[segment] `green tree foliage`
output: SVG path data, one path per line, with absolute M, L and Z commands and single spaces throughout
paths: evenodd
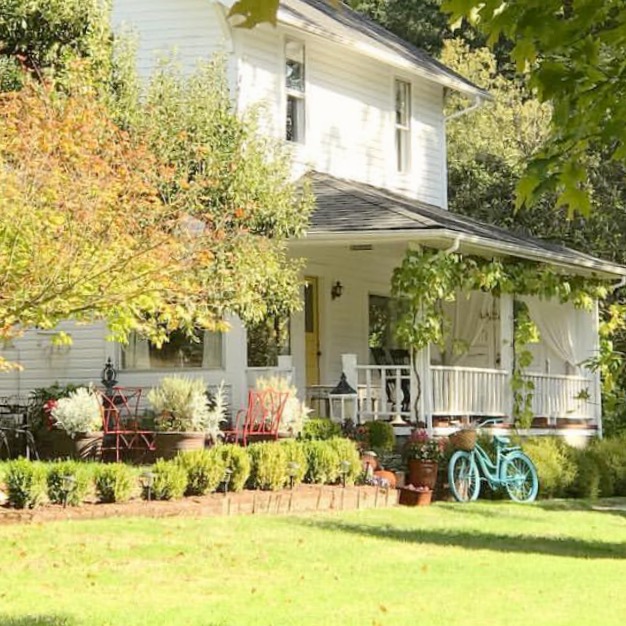
M 486 34 L 492 46 L 503 36 L 514 43 L 511 56 L 520 72 L 525 72 L 528 84 L 540 101 L 552 103 L 553 111 L 549 141 L 534 157 L 517 187 L 518 205 L 531 204 L 547 191 L 556 193 L 556 205 L 585 214 L 590 212 L 589 172 L 585 162 L 591 150 L 600 150 L 604 158 L 622 162 L 626 160 L 626 112 L 621 104 L 626 91 L 626 71 L 624 61 L 626 50 L 626 8 L 621 0 L 530 0 L 504 3 L 499 0 L 444 0 L 442 8 L 450 14 L 452 21 L 465 18 Z
M 24 80 L 19 68 L 42 79 L 62 75 L 77 59 L 90 59 L 90 72 L 104 80 L 110 68 L 112 38 L 108 27 L 110 4 L 109 0 L 3 0 L 0 7 L 0 88 L 13 88 Z
M 0 95 L 0 247 L 0 337 L 8 340 L 32 326 L 52 329 L 64 318 L 84 322 L 106 319 L 113 338 L 123 341 L 131 330 L 138 331 L 159 344 L 175 329 L 224 328 L 224 318 L 231 312 L 250 322 L 288 311 L 298 302 L 298 262 L 286 259 L 286 240 L 303 233 L 312 204 L 312 194 L 291 182 L 289 158 L 281 146 L 261 138 L 253 118 L 240 119 L 233 108 L 221 61 L 208 62 L 191 77 L 183 77 L 170 63 L 158 71 L 141 97 L 132 56 L 113 46 L 106 5 L 96 1 L 16 0 L 3 4 L 0 19 L 0 54 L 7 74 L 20 80 L 3 80 L 3 86 L 12 90 Z

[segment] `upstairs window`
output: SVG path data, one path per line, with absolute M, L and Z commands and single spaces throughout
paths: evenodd
M 411 112 L 411 87 L 410 83 L 400 80 L 395 80 L 395 131 L 396 161 L 397 171 L 401 173 L 409 172 L 410 168 Z
M 305 135 L 305 52 L 303 43 L 289 39 L 285 45 L 285 62 L 286 108 L 286 139 L 291 142 L 304 143 Z

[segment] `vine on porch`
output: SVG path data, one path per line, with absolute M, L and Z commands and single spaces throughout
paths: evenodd
M 455 301 L 458 293 L 477 291 L 490 292 L 494 297 L 509 294 L 558 299 L 562 303 L 571 302 L 575 307 L 590 310 L 596 300 L 602 300 L 610 293 L 611 284 L 598 278 L 559 274 L 546 264 L 516 259 L 490 259 L 425 248 L 407 252 L 401 265 L 394 270 L 392 280 L 392 294 L 399 300 L 400 316 L 396 330 L 398 339 L 412 349 L 413 355 L 430 344 L 443 347 L 451 328 L 451 321 L 446 315 L 441 303 Z M 523 377 L 523 372 L 532 362 L 532 355 L 526 346 L 539 341 L 539 332 L 525 304 L 519 303 L 516 312 L 514 337 L 516 357 L 511 379 L 514 418 L 519 426 L 528 427 L 532 419 L 531 408 L 533 385 Z M 607 354 L 613 349 L 610 341 L 601 341 L 601 352 L 592 366 L 603 371 L 605 362 L 615 369 L 614 355 Z

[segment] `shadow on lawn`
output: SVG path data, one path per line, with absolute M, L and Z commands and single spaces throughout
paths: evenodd
M 59 615 L 36 615 L 14 616 L 0 615 L 0 626 L 79 626 L 73 618 Z
M 300 519 L 298 522 L 309 527 L 375 538 L 409 543 L 459 547 L 468 550 L 488 550 L 506 553 L 525 553 L 589 559 L 607 558 L 618 559 L 626 559 L 626 543 L 614 543 L 598 541 L 588 541 L 570 538 L 547 537 L 528 535 L 508 535 L 477 531 L 421 529 L 406 529 L 389 526 L 374 526 L 330 520 Z

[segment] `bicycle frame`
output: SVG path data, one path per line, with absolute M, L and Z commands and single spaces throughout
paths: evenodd
M 483 448 L 477 442 L 471 453 L 472 459 L 479 469 L 480 480 L 487 482 L 492 489 L 505 485 L 507 480 L 502 474 L 502 467 L 505 460 L 510 453 L 522 449 L 518 446 L 508 446 L 506 441 L 499 440 L 496 436 L 495 440 L 496 454 L 495 462 Z M 480 425 L 483 427 L 486 423 L 495 422 L 495 420 L 489 420 Z
M 505 481 L 501 477 L 501 471 L 502 463 L 509 451 L 517 448 L 508 449 L 504 450 L 502 446 L 497 445 L 496 452 L 496 458 L 495 463 L 485 450 L 477 443 L 471 454 L 474 461 L 480 469 L 480 480 L 486 481 L 492 489 L 503 485 Z

